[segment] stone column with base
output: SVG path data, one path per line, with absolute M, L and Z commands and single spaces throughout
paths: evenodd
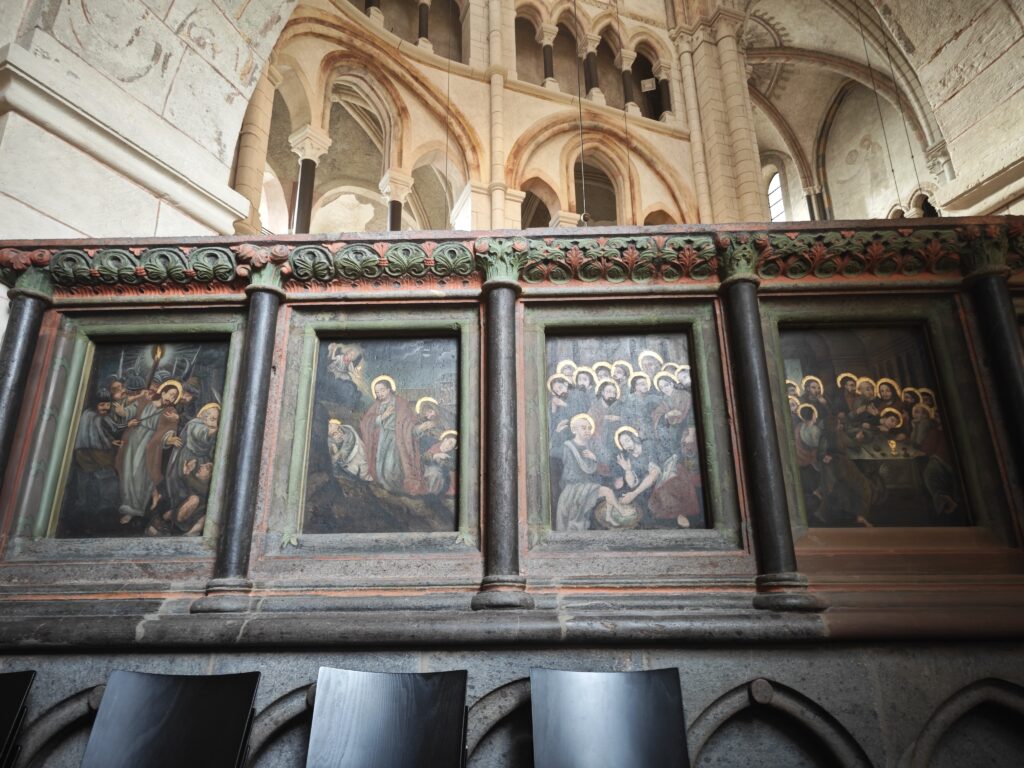
M 331 144 L 331 139 L 323 129 L 310 125 L 306 125 L 294 132 L 289 138 L 291 148 L 299 158 L 299 173 L 295 200 L 292 213 L 291 230 L 293 234 L 305 234 L 309 232 L 314 190 L 316 167 L 320 159 L 327 151 Z
M 213 577 L 207 584 L 206 596 L 191 604 L 192 613 L 245 611 L 249 609 L 252 586 L 248 573 L 259 480 L 262 474 L 262 454 L 278 311 L 284 296 L 281 278 L 289 273 L 287 245 L 269 247 L 245 245 L 238 247 L 243 264 L 238 270 L 251 279 L 246 289 L 249 299 L 244 352 L 236 395 L 237 402 L 247 405 L 237 410 L 232 435 L 229 482 Z
M 628 114 L 641 116 L 641 112 L 633 86 L 632 68 L 637 56 L 636 51 L 622 48 L 616 58 L 615 63 L 621 73 L 623 92 L 624 109 Z
M 556 91 L 561 90 L 554 74 L 554 63 L 553 44 L 558 32 L 557 25 L 544 23 L 537 32 L 537 42 L 542 46 L 543 66 L 544 77 L 543 86 L 548 89 Z
M 485 433 L 484 502 L 484 576 L 480 590 L 472 600 L 472 609 L 528 609 L 533 607 L 532 597 L 525 592 L 525 578 L 519 571 L 519 497 L 518 428 L 516 376 L 516 300 L 520 290 L 519 275 L 528 250 L 527 241 L 521 238 L 509 239 L 482 239 L 476 242 L 476 256 L 479 267 L 484 272 L 485 328 L 485 361 L 484 400 L 487 404 Z
M 1019 478 L 1024 478 L 1024 358 L 1019 325 L 1007 279 L 1010 272 L 1007 262 L 1008 246 L 1007 225 L 968 225 L 958 231 L 964 246 L 961 265 L 973 308 L 980 325 L 988 361 L 994 375 L 995 388 L 1006 423 L 1006 433 L 1012 445 L 1015 464 Z M 1017 222 L 1010 225 L 1019 228 L 1019 236 L 1024 242 L 1024 223 Z
M 417 46 L 432 53 L 433 51 L 433 46 L 429 38 L 429 20 L 431 0 L 419 0 L 418 7 L 418 33 Z
M 662 113 L 656 117 L 662 122 L 668 122 L 672 120 L 674 116 L 671 92 L 671 67 L 664 63 L 659 63 L 654 68 L 653 73 L 656 79 L 658 93 L 660 98 Z
M 691 41 L 688 35 L 678 34 L 675 39 L 681 67 L 687 123 L 690 133 L 690 141 L 700 222 L 711 222 L 713 216 L 707 166 L 705 158 L 703 132 L 698 102 Z
M 597 49 L 601 41 L 600 35 L 588 34 L 580 41 L 581 45 L 579 53 L 583 61 L 584 80 L 586 95 L 592 102 L 603 105 L 607 102 L 599 84 L 597 62 Z
M 807 591 L 807 579 L 798 573 L 787 502 L 781 456 L 777 434 L 757 294 L 759 282 L 755 269 L 757 254 L 753 234 L 731 233 L 717 238 L 721 284 L 720 292 L 726 315 L 730 353 L 739 409 L 739 418 L 747 488 L 758 564 L 757 593 L 753 600 L 754 607 L 771 610 L 820 610 L 824 605 Z
M 387 231 L 400 231 L 402 227 L 402 209 L 412 191 L 414 181 L 411 175 L 397 169 L 390 169 L 381 180 L 379 189 L 387 206 Z
M 22 406 L 22 401 L 41 326 L 43 315 L 52 298 L 53 284 L 45 265 L 34 265 L 33 260 L 42 257 L 43 251 L 28 253 L 12 250 L 0 252 L 0 281 L 9 286 L 10 314 L 0 349 L 0 483 L 1 487 Z

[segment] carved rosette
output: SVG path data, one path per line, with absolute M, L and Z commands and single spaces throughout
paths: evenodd
M 960 267 L 960 246 L 955 232 L 951 230 L 906 229 L 875 231 L 857 231 L 847 230 L 810 233 L 770 233 L 759 237 L 759 255 L 756 267 L 756 274 L 763 279 L 787 278 L 793 280 L 805 278 L 892 278 L 925 275 L 954 275 Z
M 758 251 L 767 246 L 767 237 L 763 235 L 756 236 L 750 233 L 736 232 L 721 235 L 714 240 L 718 255 L 719 274 L 723 287 L 738 281 L 761 282 L 755 270 L 758 259 Z
M 467 244 L 459 242 L 390 243 L 389 242 L 347 244 L 343 243 L 301 245 L 290 251 L 289 262 L 291 279 L 300 283 L 328 283 L 339 281 L 355 285 L 362 283 L 378 284 L 385 280 L 402 282 L 446 284 L 450 280 L 470 277 L 475 271 L 474 259 Z
M 964 245 L 963 254 L 962 270 L 965 277 L 970 280 L 990 275 L 1006 275 L 1010 273 L 1009 258 L 1009 240 L 1007 227 L 998 225 L 968 225 L 958 229 L 959 236 Z
M 717 269 L 717 253 L 710 235 L 681 236 L 670 236 L 531 240 L 521 278 L 528 283 L 550 282 L 561 284 L 577 281 L 583 282 L 642 283 L 653 281 L 674 282 L 685 279 L 705 280 L 714 276 Z

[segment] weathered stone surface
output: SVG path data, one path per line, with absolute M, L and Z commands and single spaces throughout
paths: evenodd
M 226 79 L 245 92 L 254 87 L 263 63 L 255 57 L 249 42 L 227 17 L 208 2 L 197 0 L 177 0 L 166 19 L 166 23 L 178 36 Z

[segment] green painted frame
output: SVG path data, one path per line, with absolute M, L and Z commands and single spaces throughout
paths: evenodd
M 282 452 L 287 458 L 287 494 L 282 514 L 270 516 L 265 557 L 289 548 L 290 557 L 299 552 L 322 554 L 334 551 L 383 552 L 414 547 L 428 551 L 475 552 L 479 550 L 479 482 L 476 462 L 479 455 L 479 405 L 480 393 L 479 307 L 475 304 L 447 305 L 443 308 L 402 308 L 346 306 L 330 310 L 313 307 L 292 308 L 290 332 L 301 334 L 302 351 L 298 366 L 289 374 L 293 378 L 298 376 L 296 395 L 291 447 Z M 321 343 L 340 339 L 353 340 L 423 337 L 427 335 L 453 337 L 459 345 L 459 485 L 457 503 L 457 529 L 451 532 L 413 533 L 362 533 L 308 534 L 302 532 L 307 461 L 310 448 L 312 407 L 316 384 L 316 364 Z
M 879 547 L 895 548 L 881 540 L 885 531 L 913 531 L 914 547 L 928 547 L 929 532 L 937 532 L 935 544 L 946 548 L 955 532 L 974 531 L 988 533 L 986 545 L 996 543 L 1006 547 L 1017 547 L 1008 492 L 999 470 L 995 444 L 987 429 L 971 428 L 961 400 L 983 401 L 976 378 L 967 331 L 958 319 L 963 315 L 962 299 L 950 294 L 902 296 L 895 306 L 891 296 L 841 296 L 803 297 L 796 300 L 779 296 L 761 297 L 761 312 L 769 369 L 773 372 L 772 385 L 777 426 L 789 420 L 786 404 L 780 334 L 788 328 L 804 329 L 896 326 L 923 332 L 950 428 L 949 437 L 976 525 L 964 527 L 876 528 L 866 532 L 879 539 Z M 827 542 L 831 537 L 839 541 L 864 532 L 864 528 L 809 528 L 806 523 L 806 513 L 798 488 L 795 447 L 777 428 L 783 458 L 787 495 L 799 555 L 800 541 L 812 532 L 815 538 Z M 948 397 L 949 392 L 968 393 L 957 397 Z M 967 533 L 964 540 L 979 538 Z
M 218 434 L 207 521 L 202 537 L 137 537 L 90 539 L 58 539 L 53 536 L 65 490 L 76 432 L 86 394 L 96 343 L 191 338 L 227 341 L 228 349 L 221 420 L 225 424 L 233 424 L 234 400 L 244 344 L 245 315 L 239 311 L 203 309 L 169 310 L 155 317 L 151 308 L 125 308 L 114 314 L 97 315 L 98 310 L 60 310 L 60 334 L 64 343 L 57 346 L 44 374 L 43 387 L 58 400 L 57 407 L 45 406 L 36 425 L 33 454 L 43 457 L 45 468 L 41 482 L 36 471 L 21 491 L 14 508 L 16 536 L 35 539 L 34 545 L 19 548 L 23 554 L 48 559 L 61 559 L 62 553 L 74 550 L 76 558 L 88 553 L 89 546 L 82 542 L 115 542 L 117 551 L 127 558 L 144 551 L 147 556 L 197 554 L 196 541 L 212 557 L 220 527 L 220 516 L 229 468 L 224 440 L 231 430 L 224 429 Z M 109 546 L 95 553 L 104 559 L 112 558 Z M 55 424 L 52 435 L 39 427 L 49 421 Z M 149 542 L 157 542 L 163 546 L 155 547 Z
M 702 297 L 659 301 L 647 296 L 588 306 L 584 300 L 568 306 L 562 300 L 556 308 L 542 302 L 525 301 L 523 344 L 525 350 L 527 514 L 530 551 L 571 549 L 582 554 L 589 549 L 618 550 L 739 551 L 744 545 L 737 489 L 733 440 L 727 415 L 725 381 L 719 319 L 714 301 Z M 548 462 L 536 458 L 548 456 L 544 440 L 548 428 L 545 389 L 546 338 L 559 335 L 620 335 L 624 332 L 685 334 L 689 343 L 692 380 L 695 386 L 695 407 L 700 415 L 697 431 L 701 447 L 706 509 L 712 525 L 706 529 L 564 532 L 552 530 L 552 505 Z

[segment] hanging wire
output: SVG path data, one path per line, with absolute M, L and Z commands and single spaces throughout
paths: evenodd
M 589 214 L 587 210 L 585 175 L 583 114 L 582 99 L 581 72 L 585 60 L 579 58 L 576 70 L 578 105 L 578 118 L 580 153 L 580 171 L 582 206 L 578 226 L 586 226 L 589 222 Z M 573 0 L 573 16 L 575 29 L 574 36 L 580 33 L 580 29 L 577 8 L 577 0 Z M 577 39 L 577 50 L 579 45 L 579 40 Z
M 625 146 L 627 186 L 628 189 L 632 219 L 631 223 L 635 226 L 637 225 L 636 210 L 633 204 L 633 181 L 631 171 L 631 158 L 629 126 L 627 106 L 624 100 L 623 111 L 623 119 Z M 622 31 L 621 19 L 619 11 L 619 3 L 616 1 L 614 5 L 616 24 L 619 39 L 620 49 L 620 58 L 624 42 L 624 37 Z M 638 97 L 634 92 L 634 98 Z
M 895 77 L 894 69 L 892 60 L 886 39 L 883 34 L 883 45 L 886 55 L 891 78 L 894 87 L 906 137 L 918 190 L 923 193 L 921 181 L 918 172 L 917 165 L 906 117 L 902 101 L 900 89 Z
M 862 23 L 859 5 L 854 2 L 854 6 L 865 55 L 865 59 L 868 67 L 871 82 L 886 150 L 897 196 L 898 205 L 902 208 L 902 197 L 900 193 L 884 122 L 880 100 L 872 66 L 870 61 L 864 28 Z
M 445 132 L 444 184 L 447 189 L 448 205 L 448 228 L 452 227 L 452 207 L 454 203 L 454 196 L 451 187 L 449 172 L 449 144 L 451 104 L 451 79 L 452 47 L 455 25 L 454 0 L 449 0 L 449 32 L 447 58 L 446 87 Z

